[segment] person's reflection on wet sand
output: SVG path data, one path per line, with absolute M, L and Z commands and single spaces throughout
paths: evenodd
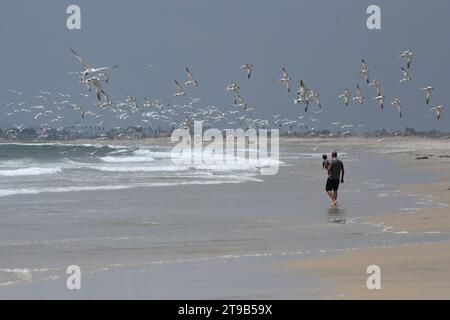
M 346 210 L 341 209 L 338 207 L 330 207 L 332 208 L 328 208 L 327 214 L 328 214 L 330 223 L 341 224 L 346 224 L 347 220 L 345 217 L 346 213 Z

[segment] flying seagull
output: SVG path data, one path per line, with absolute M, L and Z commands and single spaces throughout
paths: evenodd
M 401 98 L 396 97 L 392 103 L 390 104 L 392 105 L 396 107 L 397 107 L 398 112 L 400 117 L 402 117 L 402 111 L 403 103 Z
M 251 64 L 245 64 L 241 66 L 241 69 L 243 69 L 247 72 L 247 76 L 249 80 L 250 79 L 253 71 L 253 65 Z
M 438 121 L 441 117 L 442 113 L 444 109 L 444 107 L 442 106 L 438 106 L 436 107 L 431 109 L 431 111 L 437 112 L 436 113 Z
M 365 97 L 363 96 L 362 91 L 358 83 L 357 86 L 357 93 L 355 97 L 354 96 L 353 101 L 358 102 L 360 104 L 364 104 Z
M 339 95 L 339 98 L 342 98 L 344 101 L 345 106 L 348 106 L 350 102 L 351 97 L 351 93 L 347 88 L 343 93 Z
M 369 86 L 375 87 L 375 88 L 377 92 L 377 96 L 381 96 L 381 82 L 378 80 L 372 80 L 374 81 L 370 82 Z
M 283 70 L 283 77 L 280 79 L 279 80 L 280 83 L 284 83 L 286 86 L 289 94 L 291 91 L 291 79 L 288 74 L 288 73 L 284 67 Z
M 93 85 L 96 89 L 96 94 L 99 101 L 102 101 L 102 97 L 105 101 L 110 101 L 109 97 L 103 89 L 100 80 L 97 78 L 91 78 L 86 80 L 89 87 Z
M 188 67 L 186 67 L 186 69 L 188 80 L 186 83 L 185 81 L 185 85 L 198 86 L 199 84 L 197 80 L 194 80 L 193 76 Z
M 376 97 L 372 100 L 375 100 L 379 102 L 382 110 L 384 109 L 385 96 L 381 95 L 380 95 Z
M 248 106 L 244 99 L 239 95 L 238 95 L 235 100 L 234 103 L 235 106 L 242 107 L 244 110 L 247 109 Z
M 106 76 L 105 71 L 108 70 L 117 68 L 120 65 L 116 65 L 112 67 L 108 67 L 94 68 L 82 57 L 71 48 L 72 53 L 75 57 L 81 64 L 84 69 L 83 74 L 85 77 L 91 74 L 102 74 Z
M 400 83 L 405 83 L 403 82 L 411 81 L 412 79 L 410 75 L 409 69 L 405 69 L 404 67 L 401 68 L 403 74 L 403 78 L 400 81 Z
M 234 82 L 232 83 L 226 87 L 226 91 L 232 92 L 231 93 L 235 96 L 237 96 L 239 93 L 239 89 L 240 89 L 238 85 L 236 85 L 238 84 Z
M 404 51 L 401 55 L 400 53 L 399 58 L 404 58 L 406 61 L 407 69 L 410 69 L 412 61 L 414 56 L 412 52 L 410 50 L 406 50 L 408 51 Z
M 432 95 L 432 91 L 435 89 L 431 86 L 427 86 L 429 87 L 425 87 L 420 90 L 426 94 L 426 104 L 428 105 L 430 102 Z
M 366 63 L 364 59 L 362 59 L 362 69 L 358 71 L 360 72 L 358 73 L 362 73 L 367 84 L 369 84 L 370 80 L 369 79 L 369 74 L 370 72 Z
M 309 93 L 309 89 L 307 89 L 302 79 L 300 82 L 300 87 L 297 93 L 298 93 L 298 98 L 294 100 L 294 103 L 297 104 L 303 103 L 305 106 L 305 112 L 309 111 L 308 110 L 310 100 Z
M 177 80 L 175 80 L 175 84 L 177 89 L 177 92 L 173 95 L 176 96 L 186 96 L 186 92 L 184 91 L 182 87 Z
M 317 92 L 313 90 L 309 90 L 309 99 L 314 99 L 314 100 L 319 108 L 323 108 L 322 107 L 320 100 L 320 94 Z

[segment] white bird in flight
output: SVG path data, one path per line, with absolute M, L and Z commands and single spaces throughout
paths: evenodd
M 102 97 L 105 101 L 109 102 L 110 101 L 109 97 L 103 89 L 100 80 L 97 78 L 89 78 L 91 79 L 87 79 L 87 84 L 90 88 L 90 86 L 94 86 L 96 89 L 96 94 L 99 101 L 102 101 Z
M 185 96 L 187 95 L 185 91 L 184 91 L 182 87 L 176 79 L 175 82 L 175 83 L 177 91 L 174 95 L 175 96 Z
M 106 67 L 94 68 L 82 57 L 71 48 L 72 53 L 75 57 L 81 64 L 85 70 L 83 72 L 83 76 L 87 77 L 86 76 L 94 74 L 101 74 L 106 76 L 105 71 L 119 67 L 119 65 L 116 65 L 112 67 Z
M 243 69 L 247 72 L 247 76 L 249 80 L 250 79 L 253 71 L 253 65 L 251 64 L 245 64 L 241 66 L 241 69 Z
M 317 92 L 313 90 L 309 90 L 309 99 L 314 99 L 314 100 L 319 108 L 323 108 L 322 107 L 320 100 L 320 94 Z
M 362 91 L 358 83 L 357 86 L 357 92 L 356 96 L 353 98 L 353 102 L 354 101 L 360 104 L 364 104 L 365 98 L 362 93 Z
M 366 63 L 364 59 L 362 59 L 362 69 L 358 71 L 360 72 L 358 73 L 362 73 L 367 84 L 369 84 L 370 80 L 369 79 L 369 74 L 370 72 Z
M 370 82 L 369 86 L 374 87 L 375 87 L 377 94 L 377 96 L 381 96 L 381 82 L 378 80 L 372 80 L 374 81 Z
M 199 84 L 197 80 L 194 80 L 193 76 L 188 67 L 186 67 L 187 77 L 188 77 L 188 81 L 186 82 L 185 83 L 186 86 L 190 85 L 193 86 L 199 86 Z
M 284 83 L 286 86 L 289 94 L 291 91 L 291 79 L 288 74 L 287 70 L 284 67 L 283 70 L 283 77 L 280 79 L 279 80 L 280 83 Z
M 372 100 L 378 101 L 380 104 L 382 111 L 384 108 L 385 97 L 384 95 L 380 95 L 376 97 Z
M 428 105 L 430 102 L 432 95 L 432 91 L 435 89 L 431 86 L 427 86 L 429 87 L 425 87 L 420 90 L 426 94 L 426 104 Z
M 297 93 L 298 93 L 298 98 L 294 100 L 294 103 L 297 104 L 303 103 L 305 106 L 305 112 L 309 111 L 308 110 L 310 100 L 309 93 L 309 89 L 307 89 L 302 79 L 300 82 L 300 87 Z
M 235 100 L 234 103 L 235 106 L 242 107 L 244 110 L 247 109 L 248 106 L 244 99 L 239 95 L 238 95 Z
M 400 84 L 401 83 L 407 82 L 412 80 L 412 79 L 410 75 L 409 69 L 405 69 L 403 66 L 401 69 L 403 74 L 403 78 L 400 80 Z
M 436 107 L 431 109 L 431 111 L 437 112 L 436 113 L 438 121 L 440 119 L 445 108 L 442 106 L 438 106 Z
M 234 82 L 230 84 L 226 87 L 226 91 L 227 91 L 231 92 L 234 96 L 238 96 L 239 95 L 239 91 L 240 89 L 238 85 L 236 85 L 238 84 Z
M 402 117 L 402 111 L 403 103 L 401 98 L 396 97 L 392 103 L 390 104 L 392 105 L 396 107 L 397 107 L 398 112 L 400 117 Z
M 410 69 L 412 61 L 414 56 L 412 52 L 410 50 L 406 50 L 408 51 L 404 51 L 401 55 L 400 53 L 399 58 L 404 58 L 406 61 L 407 69 Z
M 343 93 L 339 95 L 339 98 L 342 98 L 344 101 L 345 106 L 348 106 L 350 102 L 351 96 L 352 96 L 350 90 L 346 89 Z

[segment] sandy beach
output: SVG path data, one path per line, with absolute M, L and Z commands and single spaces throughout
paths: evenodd
M 428 243 L 414 243 L 398 246 L 375 247 L 371 248 L 351 250 L 343 254 L 285 264 L 282 266 L 302 272 L 306 272 L 316 277 L 329 279 L 331 283 L 329 294 L 323 295 L 324 299 L 450 299 L 450 242 L 445 241 L 441 242 L 437 241 Z M 375 224 L 387 232 L 409 234 L 444 234 L 450 232 L 450 210 L 448 206 L 450 202 L 450 145 L 448 141 L 416 139 L 412 140 L 400 139 L 388 139 L 384 144 L 383 148 L 391 155 L 395 156 L 401 165 L 416 170 L 440 175 L 437 183 L 424 184 L 404 185 L 400 187 L 402 193 L 408 195 L 422 195 L 432 200 L 437 207 L 416 210 L 411 212 L 382 215 L 363 219 L 366 223 Z M 382 290 L 368 290 L 366 284 L 367 277 L 366 270 L 369 265 L 377 265 L 381 268 L 382 282 Z

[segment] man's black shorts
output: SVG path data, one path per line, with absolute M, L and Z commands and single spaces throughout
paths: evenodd
M 338 179 L 332 179 L 328 178 L 326 186 L 326 191 L 338 191 L 340 183 L 340 180 Z

